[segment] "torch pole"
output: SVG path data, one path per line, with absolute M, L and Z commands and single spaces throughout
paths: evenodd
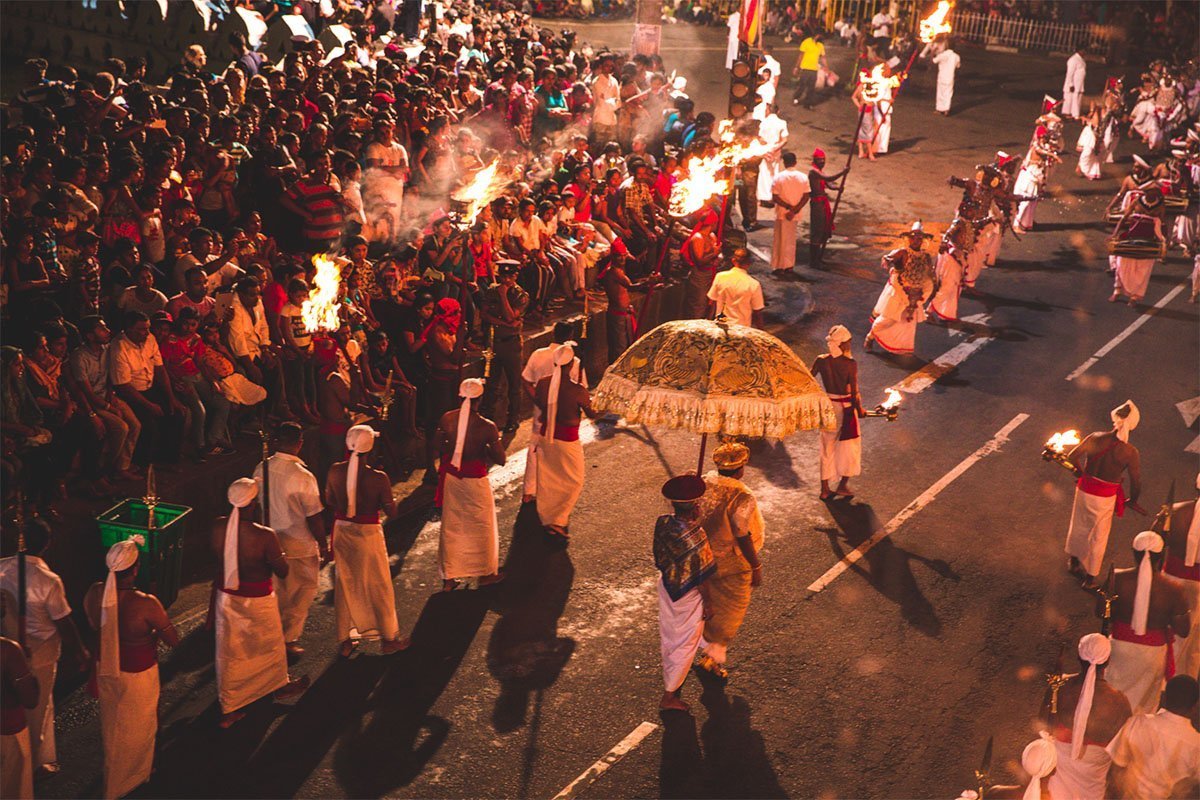
M 917 44 L 913 48 L 905 68 L 901 75 L 901 80 L 893 93 L 886 112 L 883 119 L 880 124 L 876 126 L 872 140 L 872 144 L 874 144 L 883 125 L 889 121 L 895 106 L 895 101 L 900 92 L 908 79 L 912 65 L 919 51 L 921 43 L 919 38 Z
M 854 156 L 857 150 L 857 133 L 861 126 L 868 107 L 864 104 L 860 109 L 860 113 L 852 135 L 852 139 L 846 163 L 836 197 L 830 214 L 829 229 L 826 233 L 826 238 L 821 244 L 821 254 L 823 258 L 828 242 L 832 237 L 838 209 L 845 190 Z
M 701 438 L 699 452 L 698 463 L 696 473 L 697 476 L 702 476 L 703 472 L 708 433 L 703 433 Z
M 271 527 L 270 482 L 269 468 L 270 448 L 269 433 L 264 422 L 261 434 L 262 452 L 262 520 L 265 527 Z

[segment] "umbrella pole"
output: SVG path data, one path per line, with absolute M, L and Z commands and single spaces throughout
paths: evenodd
M 697 477 L 703 475 L 704 460 L 708 434 L 704 433 L 701 438 L 700 445 L 698 463 L 696 473 Z

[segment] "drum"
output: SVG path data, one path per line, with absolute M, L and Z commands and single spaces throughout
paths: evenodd
M 1142 215 L 1136 215 L 1131 217 L 1125 227 L 1114 237 L 1109 239 L 1108 248 L 1109 254 L 1133 258 L 1166 258 L 1166 243 L 1155 236 L 1155 218 Z

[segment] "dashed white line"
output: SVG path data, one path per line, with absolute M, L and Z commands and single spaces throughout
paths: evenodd
M 980 349 L 994 339 L 991 335 L 984 335 L 971 338 L 957 345 L 919 370 L 911 374 L 895 385 L 896 390 L 909 394 L 918 394 L 935 383 Z M 985 313 L 966 318 L 962 321 L 984 325 L 991 316 Z
M 650 734 L 660 726 L 650 722 L 642 722 L 629 734 L 600 759 L 595 762 L 555 796 L 552 800 L 570 800 L 575 797 L 638 745 Z
M 845 556 L 808 587 L 808 592 L 819 593 L 865 555 L 870 549 L 893 533 L 936 498 L 943 490 L 981 459 L 997 450 L 1007 441 L 1010 434 L 1030 416 L 1021 412 L 999 430 L 992 438 L 942 477 L 891 519 L 878 531 Z
M 1152 307 L 1145 312 L 1116 336 L 1098 350 L 1082 364 L 1066 377 L 1066 381 L 1073 381 L 1085 373 L 1101 359 L 1110 352 L 1143 325 L 1182 292 L 1190 283 L 1185 281 L 1171 290 Z

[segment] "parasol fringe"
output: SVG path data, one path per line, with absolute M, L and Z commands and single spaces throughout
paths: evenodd
M 628 423 L 669 426 L 697 433 L 721 433 L 747 437 L 780 439 L 800 430 L 817 430 L 836 431 L 839 426 L 838 412 L 825 394 L 790 397 L 782 400 L 740 397 L 731 395 L 708 395 L 701 397 L 690 391 L 639 385 L 633 381 L 610 372 L 601 381 L 593 395 L 593 404 L 597 409 L 622 416 Z

